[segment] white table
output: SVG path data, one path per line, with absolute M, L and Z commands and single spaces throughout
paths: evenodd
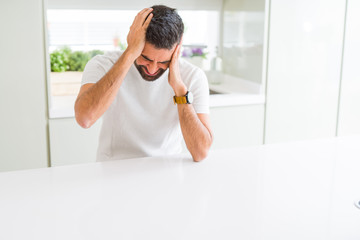
M 314 239 L 327 239 L 350 240 L 360 239 L 360 210 L 353 205 L 356 199 L 360 200 L 360 136 L 249 147 L 240 149 L 212 151 L 205 161 L 195 164 L 187 155 L 136 159 L 42 169 L 0 173 L 0 239 L 30 240 L 115 239 L 150 239 L 163 240 L 184 239 L 188 240 L 251 239 L 275 240 Z

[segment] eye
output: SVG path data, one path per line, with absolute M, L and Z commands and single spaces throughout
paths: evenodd
M 168 66 L 169 64 L 169 62 L 159 62 L 160 65 L 164 66 Z

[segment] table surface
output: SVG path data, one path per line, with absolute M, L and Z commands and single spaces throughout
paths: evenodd
M 332 239 L 351 240 L 360 239 L 360 211 L 353 202 L 360 199 L 360 136 L 336 138 L 212 151 L 207 159 L 199 163 L 194 163 L 188 155 L 134 159 L 40 169 L 0 173 L 0 239 L 32 239 L 37 240 L 48 239 L 107 239 L 188 239 L 277 239 L 317 239 Z

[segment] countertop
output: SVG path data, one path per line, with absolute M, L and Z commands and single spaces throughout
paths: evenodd
M 210 107 L 217 107 L 240 106 L 243 105 L 257 105 L 265 103 L 265 96 L 262 84 L 260 84 L 237 77 L 232 76 L 227 74 L 210 72 L 205 72 L 209 80 L 209 88 L 211 93 L 216 93 L 210 95 Z M 216 83 L 214 83 L 214 78 L 218 78 L 220 80 Z
M 360 136 L 355 136 L 290 143 L 277 144 L 211 151 L 209 157 L 200 163 L 193 162 L 189 155 L 141 158 L 30 170 L 0 173 L 0 239 L 27 240 L 118 239 L 167 239 L 205 240 L 234 239 L 285 239 L 326 239 L 349 240 L 360 239 L 360 211 L 353 202 L 360 199 Z

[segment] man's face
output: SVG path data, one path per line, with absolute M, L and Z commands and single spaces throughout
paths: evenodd
M 170 50 L 166 49 L 157 49 L 153 45 L 149 43 L 145 43 L 143 51 L 139 57 L 135 61 L 135 65 L 143 79 L 147 81 L 154 81 L 160 77 L 166 70 L 169 67 L 173 52 L 174 52 L 176 45 Z

